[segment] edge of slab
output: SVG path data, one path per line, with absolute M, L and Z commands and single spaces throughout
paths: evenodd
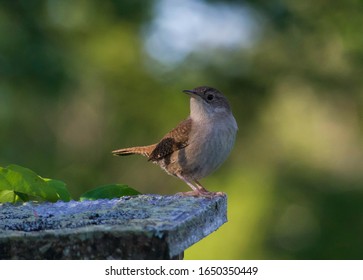
M 0 229 L 0 244 L 7 245 L 8 251 L 15 248 L 8 247 L 28 246 L 33 246 L 33 241 L 40 238 L 44 239 L 39 243 L 41 248 L 45 253 L 49 250 L 51 252 L 57 249 L 58 258 L 74 257 L 74 252 L 69 253 L 66 247 L 73 243 L 81 243 L 73 249 L 91 251 L 90 256 L 79 256 L 79 258 L 102 258 L 108 256 L 106 251 L 103 255 L 98 255 L 98 251 L 103 247 L 96 242 L 102 242 L 107 250 L 118 249 L 118 245 L 123 248 L 111 255 L 110 258 L 147 258 L 149 256 L 135 253 L 134 257 L 131 253 L 137 250 L 135 242 L 145 243 L 145 253 L 150 252 L 149 258 L 156 258 L 158 252 L 152 252 L 160 249 L 160 256 L 164 258 L 173 258 L 181 254 L 192 245 L 216 230 L 227 221 L 227 195 L 210 198 L 186 198 L 177 196 L 142 195 L 135 197 L 104 202 L 111 203 L 111 215 L 115 214 L 114 220 L 118 222 L 117 211 L 130 216 L 123 224 L 106 224 L 97 225 L 87 224 L 74 228 L 62 228 L 28 231 L 6 230 Z M 91 205 L 86 215 L 90 215 L 94 212 L 101 211 L 101 215 L 105 215 L 101 208 L 103 201 L 97 202 L 72 202 L 68 204 L 63 202 L 59 203 L 59 208 L 70 208 L 76 205 Z M 27 211 L 39 210 L 40 215 L 43 215 L 40 208 L 48 212 L 58 204 L 30 204 L 26 205 L 20 205 L 20 207 L 28 207 Z M 145 203 L 150 203 L 151 212 L 155 204 L 157 208 L 152 219 L 148 220 L 149 214 Z M 169 215 L 167 220 L 158 220 L 158 214 L 166 211 Z M 189 202 L 185 205 L 191 205 L 190 209 L 179 209 L 184 202 Z M 136 223 L 136 227 L 130 229 L 127 225 L 134 223 L 139 220 L 140 226 Z M 122 203 L 131 205 L 131 210 L 125 211 Z M 146 208 L 133 208 L 133 202 L 140 204 Z M 18 206 L 8 205 L 9 211 Z M 20 214 L 19 224 L 23 221 Z M 61 252 L 63 243 L 65 252 Z M 77 220 L 76 213 L 72 219 Z M 0 253 L 0 257 L 5 255 L 4 252 Z M 29 224 L 29 219 L 23 218 Z M 126 253 L 126 257 L 123 254 L 122 249 Z M 51 245 L 47 245 L 46 239 Z

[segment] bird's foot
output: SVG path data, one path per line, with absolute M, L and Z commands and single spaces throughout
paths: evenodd
M 205 190 L 194 190 L 196 191 L 180 192 L 176 195 L 185 196 L 202 197 L 213 198 L 219 196 L 223 196 L 226 194 L 222 192 L 212 192 Z
M 195 179 L 193 184 L 191 181 L 191 180 L 185 177 L 180 174 L 176 174 L 177 178 L 178 177 L 186 183 L 192 190 L 193 191 L 177 193 L 177 195 L 186 196 L 203 197 L 207 197 L 212 198 L 218 196 L 223 196 L 226 194 L 222 192 L 211 192 L 206 189 L 196 180 Z

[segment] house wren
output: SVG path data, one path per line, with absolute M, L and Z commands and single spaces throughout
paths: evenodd
M 209 192 L 197 181 L 205 177 L 214 171 L 223 163 L 230 153 L 234 144 L 238 127 L 226 97 L 219 90 L 206 86 L 202 86 L 191 90 L 182 91 L 190 96 L 190 116 L 167 134 L 157 143 L 151 145 L 119 149 L 112 152 L 113 154 L 122 156 L 126 155 L 139 154 L 147 157 L 149 161 L 157 164 L 169 174 L 178 177 L 194 190 L 184 194 L 213 196 L 213 193 Z

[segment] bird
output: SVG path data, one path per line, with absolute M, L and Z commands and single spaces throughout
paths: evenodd
M 112 155 L 124 156 L 136 154 L 144 156 L 151 162 L 157 164 L 167 173 L 181 179 L 193 190 L 188 192 L 183 192 L 184 195 L 201 196 L 211 196 L 222 194 L 221 192 L 211 192 L 202 186 L 199 180 L 209 175 L 217 169 L 228 157 L 234 145 L 238 128 L 237 123 L 233 115 L 230 104 L 225 96 L 218 90 L 209 86 L 199 86 L 191 90 L 183 90 L 190 98 L 190 115 L 169 132 L 157 143 L 145 146 L 139 146 L 119 149 L 112 151 Z

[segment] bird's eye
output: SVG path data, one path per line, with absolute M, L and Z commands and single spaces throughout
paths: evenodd
M 214 97 L 212 94 L 208 94 L 210 95 L 207 95 L 207 100 L 211 101 L 212 99 L 213 101 Z

